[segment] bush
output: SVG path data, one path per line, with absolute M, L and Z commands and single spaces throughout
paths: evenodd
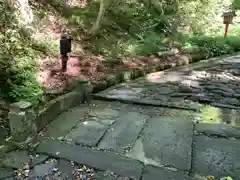
M 226 41 L 228 45 L 232 47 L 233 48 L 235 52 L 240 51 L 240 30 L 239 32 L 239 36 L 229 36 Z
M 19 57 L 14 57 L 16 58 L 9 60 L 12 62 L 11 66 L 8 70 L 8 78 L 6 84 L 9 90 L 8 95 L 8 99 L 11 101 L 27 100 L 33 102 L 37 101 L 40 96 L 41 96 L 42 92 L 42 91 L 38 83 L 37 83 L 35 75 L 37 70 L 37 63 L 36 65 L 35 60 L 32 56 L 26 55 L 25 56 Z
M 4 67 L 7 68 L 1 71 L 5 76 L 1 76 L 1 81 L 4 81 L 3 84 L 2 92 L 5 97 L 12 102 L 22 100 L 36 100 L 36 95 L 41 95 L 41 89 L 38 83 L 37 83 L 35 75 L 38 67 L 35 59 L 36 55 L 34 51 L 30 48 L 27 48 L 26 43 L 22 37 L 15 34 L 10 38 L 6 44 L 11 44 L 11 49 L 3 51 L 0 56 L 0 67 Z
M 209 57 L 220 56 L 220 55 L 229 54 L 234 52 L 239 51 L 240 39 L 240 38 L 236 37 L 232 37 L 234 36 L 227 38 L 221 37 L 217 37 L 199 36 L 192 36 L 194 37 L 189 37 L 185 44 L 185 48 L 184 49 L 188 52 L 194 53 L 198 53 L 209 54 Z
M 16 17 L 14 14 L 14 9 L 5 4 L 4 10 L 6 10 L 5 15 L 6 16 L 5 20 L 12 20 L 8 22 L 4 22 L 7 24 L 0 30 L 1 33 L 4 32 L 4 36 L 0 37 L 2 44 L 4 44 L 0 52 L 0 68 L 1 96 L 8 100 L 12 102 L 23 100 L 35 101 L 41 95 L 42 91 L 35 77 L 37 69 L 37 65 L 35 57 L 37 56 L 36 52 L 31 48 L 30 38 L 26 36 L 22 29 L 18 26 L 18 22 Z
M 155 53 L 165 49 L 165 47 L 163 41 L 164 40 L 163 37 L 159 36 L 161 35 L 154 32 L 149 32 L 143 39 L 140 43 L 136 49 L 136 54 L 143 55 L 141 56 L 146 56 L 151 55 Z

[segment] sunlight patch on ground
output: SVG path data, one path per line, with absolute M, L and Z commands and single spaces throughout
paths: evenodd
M 160 167 L 164 167 L 164 165 L 157 161 L 146 157 L 144 150 L 143 144 L 141 140 L 142 139 L 138 139 L 135 143 L 135 144 L 132 150 L 125 155 L 131 158 L 136 159 L 137 159 L 141 161 L 146 165 L 152 165 Z
M 227 124 L 236 125 L 240 125 L 240 111 L 235 109 L 219 108 L 211 106 L 205 106 L 205 107 L 201 109 L 201 115 L 200 113 L 201 119 L 201 123 L 222 124 Z
M 158 83 L 160 79 L 162 79 L 164 75 L 164 71 L 160 71 L 160 72 L 153 73 L 146 75 L 146 80 L 149 81 L 147 82 Z
M 218 108 L 216 108 L 211 106 L 207 106 L 203 108 L 202 111 L 202 123 L 209 123 L 220 124 L 221 122 L 221 110 Z

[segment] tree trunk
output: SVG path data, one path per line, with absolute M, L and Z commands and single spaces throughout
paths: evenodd
M 97 31 L 100 27 L 101 22 L 104 15 L 105 9 L 107 7 L 105 7 L 107 0 L 99 0 L 100 3 L 98 15 L 97 19 L 92 28 L 90 29 L 89 34 L 93 35 L 96 34 Z

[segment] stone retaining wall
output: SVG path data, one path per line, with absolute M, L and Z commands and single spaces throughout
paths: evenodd
M 41 108 L 35 106 L 30 102 L 22 101 L 14 103 L 10 105 L 9 115 L 9 121 L 10 127 L 11 137 L 5 141 L 4 145 L 0 146 L 0 156 L 4 154 L 5 152 L 17 147 L 20 148 L 25 148 L 34 142 L 38 132 L 46 126 L 60 114 L 65 111 L 71 108 L 79 105 L 89 100 L 91 89 L 90 85 L 88 81 L 89 80 L 81 79 L 76 80 L 76 85 L 73 91 L 66 94 L 58 97 L 50 101 Z

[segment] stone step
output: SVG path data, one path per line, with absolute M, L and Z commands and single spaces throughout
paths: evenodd
M 83 164 L 87 166 L 101 170 L 109 171 L 113 172 L 118 175 L 125 177 L 129 177 L 135 179 L 139 179 L 141 175 L 143 166 L 141 163 L 136 160 L 135 160 L 122 156 L 116 154 L 111 152 L 106 152 L 100 151 L 86 147 L 79 146 L 71 144 L 65 142 L 61 142 L 57 140 L 50 140 L 43 142 L 38 146 L 37 151 L 39 153 L 43 153 L 56 158 L 61 158 L 76 162 L 76 163 Z
M 93 94 L 92 96 L 95 100 L 99 100 L 109 102 L 107 101 L 111 102 L 115 101 L 127 104 L 131 104 L 144 106 L 159 107 L 173 108 L 185 110 L 198 111 L 201 107 L 202 106 L 198 103 L 194 103 L 194 102 L 191 103 L 195 105 L 189 105 L 189 100 L 188 102 L 184 102 L 184 98 L 182 102 L 163 102 L 159 100 L 149 99 L 127 99 L 111 97 L 106 97 L 105 95 L 97 94 Z

